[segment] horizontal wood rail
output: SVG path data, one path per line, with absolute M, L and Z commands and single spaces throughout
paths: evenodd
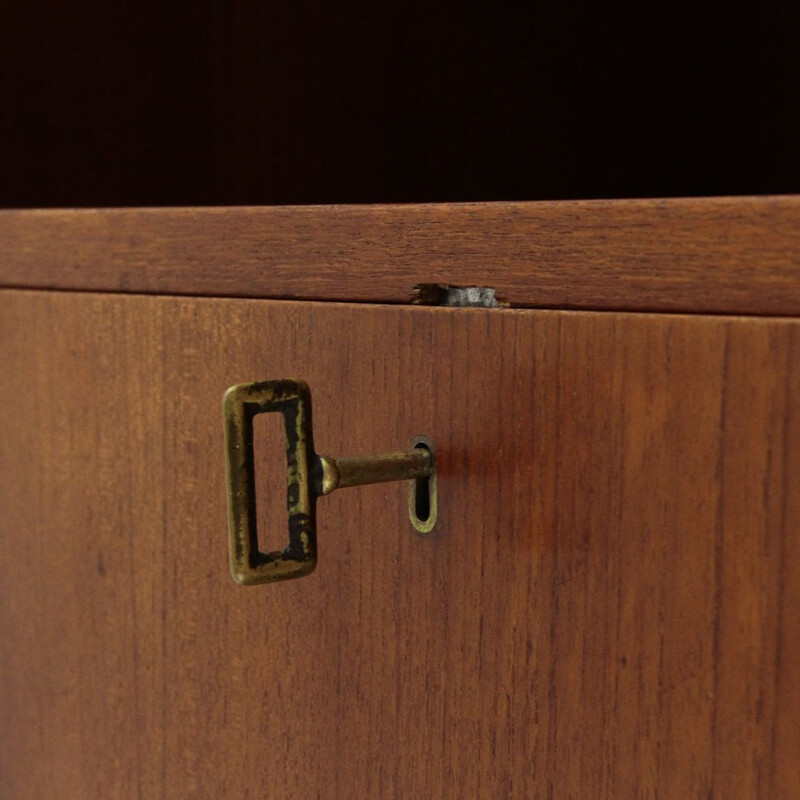
M 0 211 L 0 287 L 388 303 L 407 303 L 413 298 L 416 283 L 493 287 L 502 301 L 526 307 L 769 315 L 800 315 L 800 196 L 776 197 L 373 206 L 188 208 Z

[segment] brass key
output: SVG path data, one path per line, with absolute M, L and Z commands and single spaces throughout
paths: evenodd
M 422 437 L 417 438 L 412 449 L 372 456 L 335 459 L 315 454 L 313 443 L 310 390 L 303 381 L 276 380 L 235 385 L 226 391 L 223 403 L 225 431 L 228 503 L 230 565 L 232 576 L 240 584 L 258 584 L 300 577 L 314 571 L 317 560 L 316 521 L 316 499 L 337 489 L 373 483 L 406 480 L 413 481 L 410 497 L 410 512 L 415 527 L 422 532 L 431 531 L 436 518 L 434 459 L 430 442 Z M 261 552 L 258 545 L 253 445 L 253 419 L 258 413 L 281 412 L 284 419 L 287 447 L 287 494 L 289 543 L 283 551 Z M 426 479 L 430 485 L 427 519 L 417 520 L 415 492 Z

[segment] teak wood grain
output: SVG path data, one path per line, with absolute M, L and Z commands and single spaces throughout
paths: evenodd
M 6 291 L 0 294 L 0 482 L 0 794 L 4 797 L 291 798 L 420 797 L 798 797 L 800 785 L 800 322 L 781 320 L 519 310 L 494 311 Z M 228 574 L 221 408 L 222 391 L 236 381 L 303 376 L 313 389 L 316 446 L 337 456 L 402 447 L 421 432 L 437 445 L 440 500 L 438 529 L 429 538 L 414 533 L 407 519 L 405 486 L 388 484 L 339 492 L 319 502 L 320 563 L 314 575 L 284 584 L 242 588 Z M 274 449 L 259 456 L 259 486 L 273 543 L 283 538 L 281 477 L 264 469 L 284 457 Z M 263 425 L 263 450 L 277 428 Z
M 800 316 L 800 197 L 781 197 L 383 206 L 64 210 L 0 211 L 0 286 L 144 293 L 405 303 L 413 296 L 413 286 L 422 283 L 491 286 L 512 306 L 726 313 Z

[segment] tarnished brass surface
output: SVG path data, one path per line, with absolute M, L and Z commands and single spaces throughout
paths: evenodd
M 258 584 L 300 577 L 314 570 L 317 559 L 316 530 L 316 499 L 339 488 L 382 482 L 405 480 L 415 481 L 435 474 L 432 451 L 423 447 L 373 456 L 336 459 L 315 454 L 313 446 L 310 390 L 304 382 L 291 379 L 235 385 L 226 391 L 223 403 L 227 474 L 230 565 L 232 576 L 239 584 Z M 253 461 L 253 416 L 268 412 L 281 412 L 284 418 L 287 447 L 287 499 L 289 543 L 283 551 L 264 553 L 259 550 L 256 517 L 256 497 Z M 414 523 L 418 530 L 430 530 L 435 520 L 435 511 L 429 527 L 423 528 Z
M 435 526 L 438 514 L 438 485 L 435 465 L 434 446 L 430 439 L 424 436 L 417 436 L 412 443 L 412 449 L 417 452 L 423 452 L 428 455 L 431 467 L 429 472 L 418 477 L 409 483 L 409 517 L 412 525 L 418 532 L 426 534 L 431 532 Z M 427 480 L 427 497 L 428 501 L 427 516 L 423 518 L 418 513 L 418 494 L 422 489 L 423 480 Z
M 230 562 L 232 577 L 241 584 L 255 584 L 299 577 L 314 571 L 317 558 L 315 519 L 316 494 L 311 483 L 313 451 L 310 393 L 306 384 L 300 381 L 281 380 L 232 386 L 225 394 L 223 404 L 225 430 Z M 287 444 L 287 499 L 289 543 L 283 551 L 264 553 L 258 549 L 255 479 L 253 465 L 253 417 L 258 414 L 277 410 L 283 414 Z
M 429 475 L 431 471 L 431 453 L 423 449 L 412 449 L 404 451 L 395 452 L 372 456 L 335 459 L 323 456 L 318 457 L 321 467 L 321 480 L 317 486 L 318 493 L 324 495 L 329 494 L 336 489 L 375 483 L 414 479 Z

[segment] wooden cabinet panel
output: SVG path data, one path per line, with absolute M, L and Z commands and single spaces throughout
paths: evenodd
M 776 196 L 551 202 L 273 207 L 0 210 L 0 286 L 90 291 L 388 303 L 407 303 L 415 297 L 415 283 L 493 286 L 499 297 L 516 307 L 557 308 L 797 316 L 800 312 L 800 196 Z
M 0 293 L 0 481 L 0 793 L 5 797 L 708 797 L 788 797 L 800 794 L 800 369 L 800 322 L 782 319 L 520 310 L 480 310 L 14 291 Z M 440 500 L 438 530 L 428 538 L 414 533 L 407 519 L 405 486 L 386 484 L 339 492 L 319 502 L 320 563 L 314 575 L 284 584 L 242 588 L 228 577 L 221 398 L 230 383 L 278 377 L 303 377 L 312 386 L 318 449 L 338 456 L 403 447 L 418 433 L 428 434 L 437 446 Z M 261 452 L 262 497 L 283 508 L 282 487 L 265 468 L 272 456 Z

